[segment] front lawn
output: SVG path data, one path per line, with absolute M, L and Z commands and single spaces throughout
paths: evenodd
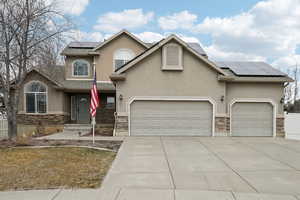
M 94 188 L 99 187 L 111 164 L 115 157 L 116 153 L 108 151 L 102 151 L 94 149 L 83 148 L 57 147 L 51 148 L 10 148 L 0 149 L 0 190 L 38 189 L 59 188 L 59 187 L 72 188 Z

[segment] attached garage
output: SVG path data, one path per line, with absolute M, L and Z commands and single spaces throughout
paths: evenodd
M 231 107 L 231 135 L 234 136 L 273 136 L 274 120 L 274 113 L 273 115 L 274 110 L 272 104 L 268 102 L 235 102 Z
M 211 136 L 213 132 L 213 105 L 208 101 L 183 101 L 161 100 L 134 100 L 130 105 L 130 135 L 133 136 Z

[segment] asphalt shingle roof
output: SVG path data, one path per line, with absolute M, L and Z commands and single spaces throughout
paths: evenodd
M 85 81 L 73 80 L 64 80 L 62 84 L 64 89 L 69 90 L 90 90 L 92 85 L 92 81 L 88 81 L 84 80 Z M 101 91 L 115 91 L 115 87 L 113 83 L 107 83 L 103 82 L 99 83 L 98 81 L 97 85 L 97 89 Z
M 83 81 L 77 80 L 65 80 L 65 75 L 64 66 L 57 65 L 55 66 L 39 68 L 37 71 L 38 72 L 59 84 L 58 88 L 62 89 L 69 90 L 90 90 L 92 84 L 92 80 L 81 80 Z M 99 83 L 99 81 L 97 84 L 97 88 L 101 91 L 114 91 L 115 87 L 113 83 L 109 83 L 103 82 Z

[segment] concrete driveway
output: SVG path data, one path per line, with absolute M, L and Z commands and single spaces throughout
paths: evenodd
M 300 200 L 300 141 L 285 140 L 280 138 L 239 138 L 217 137 L 213 138 L 199 137 L 128 137 L 125 140 L 111 168 L 102 185 L 102 200 L 124 200 L 128 199 L 132 200 L 136 199 L 151 200 L 197 200 L 202 198 L 208 200 L 214 199 L 215 200 L 246 200 L 250 199 L 259 200 Z

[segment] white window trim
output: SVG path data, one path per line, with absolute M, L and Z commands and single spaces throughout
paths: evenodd
M 174 43 L 169 43 L 163 46 L 162 57 L 162 70 L 183 70 L 183 62 L 182 64 L 183 57 L 182 59 L 183 55 L 182 55 L 183 53 L 182 46 L 178 44 Z M 179 65 L 167 65 L 167 47 L 169 47 L 170 46 L 174 46 L 179 48 Z
M 213 99 L 209 97 L 188 96 L 187 96 L 137 96 L 130 98 L 127 105 L 128 119 L 128 134 L 130 137 L 131 133 L 131 127 L 130 112 L 130 108 L 131 104 L 135 101 L 196 101 L 200 102 L 205 101 L 209 102 L 212 106 L 213 111 L 212 112 L 212 133 L 211 137 L 214 137 L 215 135 L 215 118 L 216 114 L 217 104 L 214 99 Z
M 24 86 L 23 99 L 24 97 L 23 102 L 24 112 L 25 114 L 36 115 L 40 115 L 47 114 L 49 113 L 48 108 L 49 107 L 48 104 L 48 86 L 42 82 L 37 80 L 32 80 L 34 81 L 31 81 L 25 84 Z M 27 112 L 26 95 L 28 93 L 41 93 L 46 94 L 46 112 L 44 113 L 39 113 L 37 112 L 33 113 L 29 113 Z M 27 92 L 26 90 L 27 86 L 31 84 L 32 83 L 34 82 L 37 82 L 44 86 L 46 90 L 46 92 Z M 35 100 L 35 108 L 37 107 L 36 103 L 37 103 Z
M 232 135 L 232 108 L 235 103 L 243 102 L 256 103 L 270 103 L 273 107 L 273 137 L 276 137 L 276 122 L 277 110 L 277 106 L 275 102 L 271 99 L 261 98 L 236 98 L 238 99 L 233 99 L 228 106 L 229 106 L 230 125 L 230 129 L 229 133 L 231 137 Z
M 121 49 L 116 49 L 118 50 L 114 51 L 113 58 L 113 68 L 115 72 L 116 68 L 115 63 L 116 58 L 116 54 L 120 51 L 128 51 L 131 55 L 132 57 L 133 58 L 128 61 L 132 60 L 135 56 L 136 56 L 134 52 L 133 51 L 133 50 L 126 48 L 119 48 Z
M 72 64 L 72 77 L 90 77 L 90 64 L 87 60 L 81 59 L 77 59 L 73 61 Z M 74 63 L 77 61 L 81 61 L 85 62 L 88 66 L 88 74 L 86 75 L 74 75 Z

